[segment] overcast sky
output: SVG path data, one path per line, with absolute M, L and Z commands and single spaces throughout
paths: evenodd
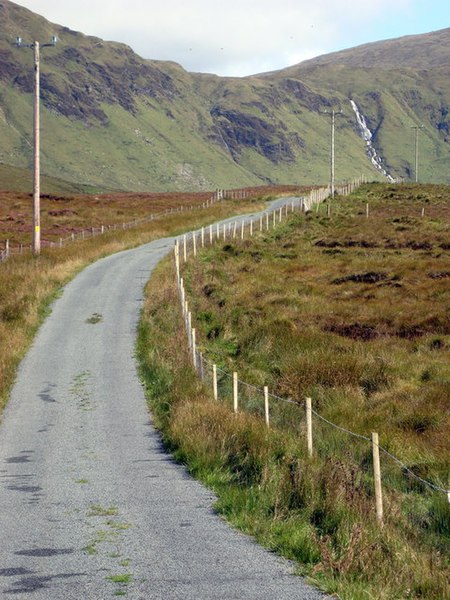
M 73 2 L 62 0 L 15 0 L 20 4 L 54 22 L 104 39 L 125 42 L 144 58 L 176 61 L 188 70 L 230 76 L 242 76 L 286 67 L 319 55 L 373 41 L 427 32 L 450 27 L 450 0 L 77 0 Z

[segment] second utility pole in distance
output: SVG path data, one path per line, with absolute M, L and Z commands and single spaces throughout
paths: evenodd
M 341 110 L 337 111 L 333 110 L 329 111 L 323 111 L 323 114 L 331 115 L 331 137 L 330 176 L 331 197 L 334 198 L 335 192 L 335 116 L 343 114 Z
M 414 126 L 410 127 L 415 130 L 415 183 L 418 183 L 418 133 L 419 129 L 423 129 L 425 127 L 422 125 Z

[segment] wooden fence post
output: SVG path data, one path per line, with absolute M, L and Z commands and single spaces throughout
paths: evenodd
M 193 327 L 191 332 L 192 334 L 192 353 L 193 363 L 194 369 L 197 369 L 197 365 L 196 346 L 196 331 Z
M 270 213 L 266 212 L 266 230 L 269 230 L 269 214 Z
M 204 365 L 203 356 L 202 352 L 199 352 L 199 370 L 200 378 L 203 382 L 204 378 Z
M 234 413 L 238 413 L 238 379 L 237 372 L 233 372 L 233 403 Z
M 176 268 L 177 284 L 179 285 L 180 276 L 180 272 L 179 253 L 178 241 L 177 239 L 174 246 L 175 264 Z
M 192 331 L 192 313 L 189 311 L 187 311 L 187 323 L 188 339 L 188 343 L 190 348 L 192 348 L 192 335 L 191 337 Z
M 201 232 L 201 240 L 202 248 L 206 247 L 205 246 L 205 232 L 204 227 L 202 227 Z
M 244 221 L 242 221 L 241 224 L 241 239 L 244 239 Z
M 253 221 L 251 218 L 250 223 L 250 236 L 253 236 Z
M 213 234 L 212 225 L 210 225 L 209 230 L 210 244 L 214 243 L 213 242 Z
M 265 419 L 267 427 L 270 427 L 269 406 L 269 399 L 268 386 L 264 386 L 264 397 L 265 415 Z
M 366 217 L 368 220 L 369 216 L 369 203 L 366 203 Z
M 180 279 L 180 292 L 182 309 L 184 310 L 185 297 L 184 282 L 182 276 Z
M 311 399 L 309 396 L 306 400 L 306 412 L 307 434 L 307 443 L 308 454 L 311 458 L 313 454 L 313 448 L 312 425 L 312 406 Z
M 183 239 L 184 257 L 184 262 L 188 261 L 187 260 L 187 238 L 186 234 L 184 234 Z
M 196 236 L 196 232 L 194 232 L 192 233 L 193 247 L 193 254 L 195 258 L 197 255 L 197 249 Z
M 217 401 L 218 399 L 218 394 L 217 375 L 217 368 L 216 364 L 213 364 L 213 392 L 214 400 Z
M 379 449 L 379 438 L 378 433 L 372 432 L 372 445 L 373 463 L 374 485 L 375 492 L 376 512 L 377 517 L 378 521 L 382 524 L 383 520 L 383 503 L 382 499 L 381 476 L 380 460 Z

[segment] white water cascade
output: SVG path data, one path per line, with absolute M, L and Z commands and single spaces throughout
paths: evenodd
M 351 105 L 355 113 L 360 131 L 361 136 L 365 141 L 367 146 L 366 149 L 367 154 L 373 165 L 391 182 L 395 182 L 395 179 L 387 172 L 382 163 L 382 157 L 377 152 L 373 145 L 372 140 L 373 135 L 367 125 L 364 115 L 359 110 L 357 105 L 351 98 L 350 101 Z

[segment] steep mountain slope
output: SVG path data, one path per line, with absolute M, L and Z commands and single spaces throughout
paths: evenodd
M 411 126 L 422 122 L 426 127 L 421 134 L 421 173 L 429 180 L 449 181 L 448 168 L 448 69 L 450 30 L 444 30 L 439 37 L 412 36 L 403 57 L 398 49 L 400 41 L 382 42 L 307 62 L 280 72 L 244 78 L 222 78 L 211 75 L 189 73 L 175 63 L 144 60 L 123 44 L 102 41 L 54 24 L 10 1 L 0 0 L 0 162 L 18 166 L 31 166 L 33 63 L 32 50 L 13 46 L 17 34 L 27 43 L 36 39 L 42 43 L 57 35 L 60 41 L 56 47 L 42 49 L 41 80 L 42 172 L 56 177 L 109 188 L 137 190 L 206 189 L 267 183 L 315 183 L 329 180 L 330 119 L 321 113 L 340 106 L 344 113 L 336 122 L 336 178 L 341 180 L 365 174 L 372 178 L 384 178 L 370 161 L 350 99 L 354 99 L 373 134 L 372 144 L 381 156 L 380 161 L 395 177 L 408 177 L 413 173 L 414 153 Z M 416 48 L 417 62 L 411 67 L 412 48 Z
M 365 117 L 367 124 L 373 135 L 372 141 L 390 171 L 401 177 L 414 178 L 414 132 L 411 127 L 423 126 L 419 137 L 420 159 L 420 175 L 422 181 L 449 182 L 450 136 L 450 28 L 442 30 L 423 35 L 411 36 L 369 44 L 319 57 L 267 76 L 272 80 L 282 81 L 287 77 L 300 79 L 310 86 L 320 86 L 324 93 L 335 93 L 354 100 Z

